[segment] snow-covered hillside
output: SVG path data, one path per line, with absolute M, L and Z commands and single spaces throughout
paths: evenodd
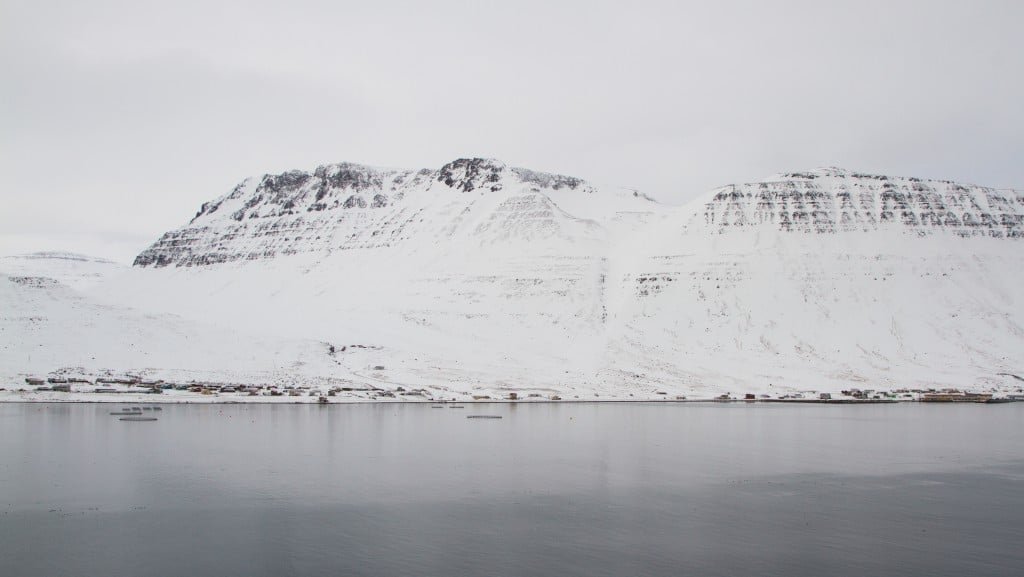
M 296 367 L 311 363 L 322 370 L 332 363 L 326 343 L 283 339 L 263 339 L 212 325 L 165 314 L 151 314 L 97 301 L 51 278 L 36 276 L 11 276 L 0 273 L 0 302 L 4 303 L 0 326 L 0 364 L 7 379 L 21 381 L 17 374 L 45 376 L 52 372 L 65 376 L 89 378 L 135 375 L 178 380 L 211 379 L 254 380 L 260 382 L 280 382 Z
M 646 234 L 646 254 L 627 275 L 633 296 L 618 313 L 625 337 L 618 344 L 620 358 L 633 359 L 655 380 L 687 381 L 697 388 L 713 382 L 716 389 L 777 391 L 789 385 L 826 391 L 852 387 L 1016 386 L 1024 364 L 1024 305 L 1020 291 L 1024 277 L 1024 193 L 910 178 L 862 175 L 835 168 L 776 176 L 761 182 L 721 188 L 677 212 Z
M 127 266 L 108 260 L 75 253 L 59 252 L 37 252 L 35 253 L 0 257 L 0 272 L 14 276 L 43 276 L 57 281 L 74 289 L 85 289 L 100 283 L 112 276 L 125 271 Z
M 227 195 L 204 205 L 188 225 L 166 234 L 137 258 L 133 268 L 81 293 L 47 295 L 63 307 L 52 315 L 128 316 L 135 335 L 151 330 L 175 334 L 187 322 L 194 347 L 180 356 L 172 336 L 154 337 L 139 347 L 160 360 L 124 354 L 125 343 L 101 367 L 161 373 L 199 369 L 205 379 L 335 379 L 385 388 L 422 387 L 458 398 L 514 391 L 566 398 L 653 398 L 751 393 L 780 395 L 799 390 L 836 391 L 846 388 L 954 387 L 1012 389 L 1024 371 L 1024 311 L 1018 290 L 1024 280 L 1024 194 L 922 179 L 862 175 L 833 168 L 781 175 L 755 183 L 724 187 L 684 207 L 666 207 L 630 190 L 602 188 L 576 178 L 539 173 L 484 159 L 460 159 L 435 170 L 392 170 L 340 164 L 246 180 Z M 24 285 L 9 281 L 8 293 L 30 317 L 38 304 Z M 19 352 L 2 360 L 4 376 L 43 370 L 43 365 L 24 366 Z M 49 371 L 71 363 L 58 358 L 72 347 L 52 334 L 37 340 L 56 343 Z M 4 332 L 29 330 L 5 319 Z

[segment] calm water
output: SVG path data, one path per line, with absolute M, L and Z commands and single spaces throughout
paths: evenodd
M 1023 575 L 1024 567 L 1024 403 L 991 406 L 891 405 L 868 406 L 708 404 L 556 404 L 432 409 L 429 405 L 299 406 L 165 406 L 156 423 L 119 422 L 111 405 L 0 405 L 0 575 L 9 576 L 250 576 L 325 575 L 426 576 L 931 575 Z M 502 414 L 501 420 L 465 419 L 466 414 Z

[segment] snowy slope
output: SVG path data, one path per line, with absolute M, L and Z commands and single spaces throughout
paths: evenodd
M 487 159 L 460 159 L 435 170 L 376 169 L 347 163 L 246 180 L 227 195 L 205 204 L 189 224 L 168 233 L 138 256 L 132 269 L 78 296 L 93 306 L 156 315 L 161 326 L 192 322 L 211 352 L 165 359 L 153 365 L 236 375 L 246 366 L 260 379 L 283 367 L 294 379 L 344 379 L 377 387 L 423 386 L 444 395 L 501 394 L 507 391 L 585 398 L 663 398 L 657 394 L 709 397 L 726 392 L 783 394 L 790 391 L 945 386 L 1010 389 L 1024 371 L 1024 313 L 1020 298 L 1024 201 L 1020 193 L 936 181 L 866 175 L 831 169 L 780 175 L 755 183 L 725 187 L 681 208 L 666 207 L 630 191 L 598 187 L 576 178 L 532 172 Z M 16 358 L 5 358 L 5 374 L 23 373 Z M 225 334 L 249 343 L 232 353 Z M 252 361 L 252 350 L 265 351 L 275 362 Z M 176 347 L 171 340 L 154 341 L 145 347 Z M 26 312 L 35 305 L 21 297 Z
M 147 378 L 186 381 L 197 379 L 218 381 L 267 383 L 290 382 L 297 366 L 310 376 L 334 374 L 337 367 L 326 353 L 326 343 L 280 339 L 263 339 L 170 315 L 148 314 L 110 304 L 101 304 L 51 278 L 0 275 L 0 300 L 4 305 L 0 318 L 0 364 L 7 385 L 20 383 L 25 376 L 45 376 L 55 371 L 65 376 L 85 377 L 138 375 Z
M 44 276 L 55 280 L 74 289 L 87 289 L 127 270 L 128 266 L 108 260 L 75 253 L 57 252 L 38 252 L 27 254 L 0 257 L 0 271 L 13 276 Z

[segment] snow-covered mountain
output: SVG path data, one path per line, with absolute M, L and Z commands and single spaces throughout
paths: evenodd
M 626 337 L 618 343 L 623 358 L 635 358 L 657 380 L 684 380 L 699 386 L 712 382 L 733 392 L 757 383 L 772 390 L 798 382 L 806 388 L 968 386 L 1014 382 L 1007 373 L 1020 374 L 1024 357 L 1024 304 L 1019 290 L 1024 280 L 1024 193 L 938 181 L 859 174 L 832 168 L 777 176 L 755 183 L 724 187 L 675 212 L 647 235 L 645 255 L 624 281 L 632 285 L 632 297 L 619 312 Z
M 95 367 L 159 371 L 200 369 L 212 379 L 336 379 L 381 387 L 422 386 L 444 395 L 497 394 L 507 391 L 585 398 L 657 398 L 657 393 L 708 397 L 725 392 L 785 393 L 789 391 L 914 386 L 1011 387 L 1024 372 L 1024 308 L 1018 295 L 1023 278 L 1024 194 L 945 182 L 858 174 L 837 169 L 784 174 L 758 182 L 721 188 L 684 207 L 667 207 L 631 190 L 599 187 L 576 178 L 534 172 L 486 159 L 459 159 L 436 170 L 390 170 L 345 163 L 246 180 L 229 193 L 204 205 L 189 224 L 166 234 L 137 257 L 133 268 L 78 295 L 92 306 L 128 310 L 165 327 L 168 319 L 191 324 L 198 347 L 226 351 L 219 361 L 196 352 L 154 362 L 117 344 L 121 360 Z M 20 350 L 4 361 L 3 374 L 25 373 L 16 363 Z M 172 351 L 177 346 L 167 339 L 144 344 Z M 245 345 L 231 350 L 228 334 Z M 26 311 L 36 305 L 19 296 Z
M 294 171 L 245 180 L 226 195 L 203 205 L 189 225 L 168 233 L 135 259 L 135 266 L 150 267 L 207 265 L 244 260 L 260 260 L 299 254 L 325 256 L 338 251 L 395 248 L 404 251 L 418 251 L 426 243 L 504 244 L 515 239 L 534 241 L 558 237 L 567 244 L 585 243 L 597 233 L 586 219 L 604 219 L 619 211 L 650 210 L 651 200 L 627 191 L 601 194 L 581 179 L 514 168 L 492 159 L 459 159 L 436 170 L 404 170 L 382 169 L 347 163 L 317 167 L 313 172 Z

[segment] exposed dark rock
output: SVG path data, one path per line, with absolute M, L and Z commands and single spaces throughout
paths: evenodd
M 501 163 L 492 159 L 474 158 L 469 159 L 464 158 L 448 163 L 440 168 L 435 179 L 449 187 L 468 192 L 492 183 L 497 183 L 506 167 Z
M 366 208 L 367 204 L 364 199 L 356 195 L 352 195 L 345 200 L 344 205 L 343 203 L 344 208 Z

